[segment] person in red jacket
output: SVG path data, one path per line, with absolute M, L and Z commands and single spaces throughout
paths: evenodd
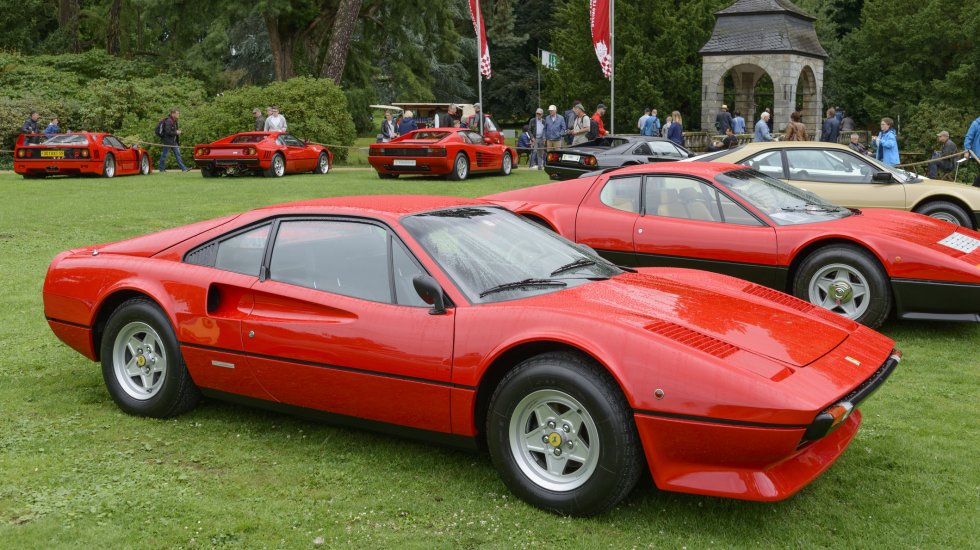
M 608 133 L 604 126 L 602 119 L 606 111 L 606 106 L 601 103 L 597 105 L 597 109 L 591 118 L 597 123 L 598 129 L 598 137 L 602 137 Z

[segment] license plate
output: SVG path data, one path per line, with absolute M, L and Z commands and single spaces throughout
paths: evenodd
M 416 159 L 395 159 L 393 164 L 396 166 L 410 166 L 412 167 L 416 166 Z
M 65 154 L 64 150 L 41 150 L 41 158 L 64 158 Z
M 577 155 L 569 154 L 563 154 L 561 158 L 562 161 L 569 162 L 578 162 L 581 160 L 581 156 Z

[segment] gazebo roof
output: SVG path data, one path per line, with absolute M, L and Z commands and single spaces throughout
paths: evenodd
M 716 21 L 712 37 L 698 52 L 703 55 L 725 55 L 747 53 L 793 53 L 823 59 L 828 56 L 817 37 L 814 27 L 815 18 L 807 14 L 788 0 L 738 0 L 730 6 L 716 12 Z

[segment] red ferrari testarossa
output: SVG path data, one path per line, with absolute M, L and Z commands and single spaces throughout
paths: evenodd
M 444 175 L 451 180 L 464 180 L 472 174 L 492 172 L 506 175 L 510 174 L 518 158 L 517 149 L 493 141 L 475 131 L 462 128 L 431 128 L 417 130 L 396 138 L 390 142 L 371 144 L 369 148 L 369 161 L 381 178 L 389 178 L 401 175 Z

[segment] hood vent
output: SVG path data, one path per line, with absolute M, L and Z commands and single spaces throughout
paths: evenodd
M 745 293 L 759 297 L 797 310 L 803 312 L 811 312 L 816 306 L 810 303 L 787 294 L 765 287 L 758 285 L 752 284 L 742 289 Z
M 657 321 L 646 326 L 646 330 L 659 334 L 687 346 L 721 358 L 725 358 L 735 353 L 739 348 L 726 342 L 676 324 L 665 321 Z

